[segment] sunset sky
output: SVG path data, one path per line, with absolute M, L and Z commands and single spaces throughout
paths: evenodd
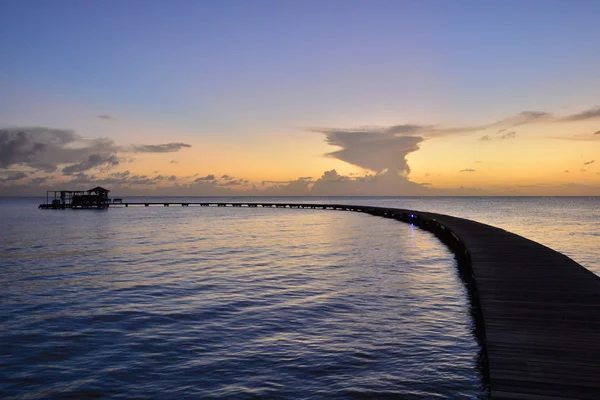
M 600 1 L 308 1 L 0 1 L 0 89 L 0 195 L 41 195 L 48 189 L 90 188 L 99 184 L 121 195 L 600 195 Z

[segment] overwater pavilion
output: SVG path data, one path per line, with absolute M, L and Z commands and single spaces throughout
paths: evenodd
M 45 208 L 51 208 L 62 209 L 67 208 L 90 209 L 102 209 L 107 208 L 110 203 L 110 199 L 108 197 L 109 190 L 103 188 L 99 186 L 86 191 L 68 191 L 64 190 L 58 191 L 47 191 Z

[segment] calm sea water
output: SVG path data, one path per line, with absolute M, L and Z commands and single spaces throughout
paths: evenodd
M 473 327 L 466 291 L 458 276 L 453 255 L 431 235 L 407 224 L 363 214 L 320 210 L 212 208 L 126 208 L 101 211 L 37 211 L 38 199 L 0 199 L 0 398 L 113 397 L 134 398 L 481 398 L 487 395 L 478 366 L 479 347 L 472 333 Z M 350 203 L 400 207 L 447 213 L 497 225 L 562 251 L 599 274 L 600 211 L 598 198 L 427 198 L 306 198 L 293 201 Z

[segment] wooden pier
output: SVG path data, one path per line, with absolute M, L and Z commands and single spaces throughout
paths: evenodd
M 433 233 L 453 250 L 457 257 L 461 276 L 468 287 L 475 316 L 476 335 L 482 347 L 484 359 L 484 370 L 493 399 L 600 399 L 600 278 L 566 256 L 540 244 L 498 228 L 468 220 L 439 214 L 390 208 L 338 204 L 202 202 L 198 203 L 142 202 L 134 203 L 111 204 L 110 207 L 151 206 L 257 207 L 274 208 L 321 209 L 361 212 L 414 224 Z

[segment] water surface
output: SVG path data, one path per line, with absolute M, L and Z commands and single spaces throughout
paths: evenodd
M 33 200 L 1 199 L 1 249 L 0 358 L 2 365 L 0 392 L 3 398 L 97 397 L 152 398 L 446 398 L 450 397 L 479 398 L 486 396 L 477 363 L 480 349 L 473 335 L 469 304 L 451 253 L 430 234 L 404 223 L 357 213 L 312 210 L 169 207 L 112 209 L 103 211 L 38 211 Z

